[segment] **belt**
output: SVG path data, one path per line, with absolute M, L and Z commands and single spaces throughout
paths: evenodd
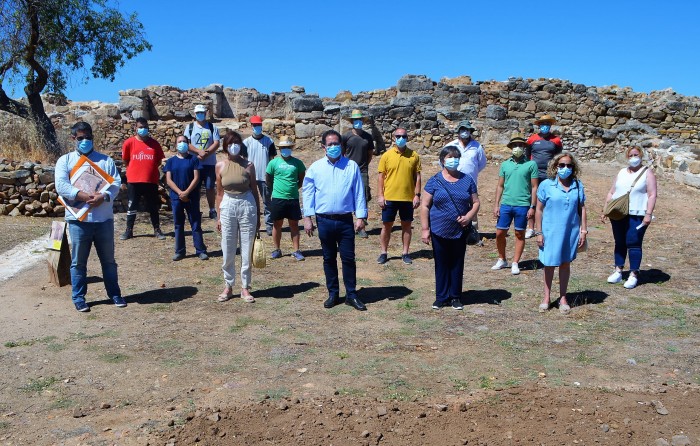
M 332 214 L 321 214 L 319 213 L 315 216 L 319 217 L 332 220 L 344 220 L 349 218 L 352 219 L 352 213 Z

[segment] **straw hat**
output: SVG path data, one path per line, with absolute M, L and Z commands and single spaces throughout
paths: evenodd
M 362 111 L 358 109 L 353 109 L 350 117 L 346 117 L 345 119 L 352 121 L 359 119 L 365 120 L 365 116 L 363 115 Z
M 277 147 L 293 147 L 295 144 L 295 142 L 291 140 L 292 139 L 288 136 L 281 136 L 278 141 Z
M 551 125 L 557 123 L 556 119 L 551 116 L 547 114 L 543 114 L 540 118 L 533 122 L 537 125 L 539 125 L 547 123 Z

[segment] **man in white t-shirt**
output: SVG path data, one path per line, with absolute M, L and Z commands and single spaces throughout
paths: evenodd
M 212 123 L 206 120 L 207 108 L 201 104 L 195 106 L 194 110 L 195 116 L 195 121 L 189 124 L 185 129 L 183 135 L 189 139 L 189 152 L 198 157 L 202 166 L 200 188 L 203 183 L 205 187 L 207 201 L 209 206 L 209 219 L 217 219 L 215 203 L 216 191 L 215 164 L 216 166 L 216 152 L 220 144 L 220 137 L 218 128 Z
M 247 159 L 255 165 L 256 176 L 256 180 L 260 197 L 264 204 L 264 212 L 267 235 L 272 235 L 273 222 L 270 215 L 271 197 L 271 192 L 268 187 L 266 181 L 266 172 L 267 166 L 270 160 L 274 159 L 277 153 L 274 143 L 270 137 L 262 133 L 262 118 L 256 115 L 251 117 L 250 122 L 254 133 L 243 141 L 247 151 Z

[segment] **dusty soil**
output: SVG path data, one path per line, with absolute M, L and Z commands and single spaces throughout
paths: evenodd
M 590 250 L 574 263 L 569 295 L 575 306 L 567 318 L 554 311 L 538 314 L 543 272 L 536 269 L 536 245 L 528 241 L 520 276 L 489 269 L 495 260 L 493 197 L 498 167 L 490 164 L 480 177 L 482 247 L 468 247 L 463 311 L 429 309 L 435 296 L 431 252 L 414 233 L 412 266 L 400 262 L 399 233 L 393 234 L 388 265 L 377 266 L 379 221 L 376 204 L 370 214 L 370 239 L 357 241 L 359 294 L 370 310 L 361 313 L 343 305 L 327 311 L 321 305 L 326 296 L 319 239 L 302 237 L 303 263 L 289 257 L 291 244 L 285 232 L 282 247 L 286 256 L 253 273 L 255 304 L 235 299 L 222 304 L 215 301 L 222 288 L 220 244 L 213 220 L 204 219 L 205 239 L 213 258 L 205 262 L 192 257 L 172 263 L 173 240 L 159 242 L 152 237 L 146 213 L 139 215 L 135 239 L 117 242 L 120 284 L 130 306 L 120 310 L 105 299 L 99 264 L 93 250 L 89 267 L 91 313 L 77 314 L 70 301 L 70 290 L 49 285 L 45 264 L 40 263 L 0 285 L 0 350 L 0 444 L 192 444 L 328 444 L 654 444 L 659 438 L 675 444 L 700 444 L 700 329 L 700 289 L 698 192 L 661 178 L 657 218 L 647 233 L 641 285 L 631 291 L 605 283 L 612 261 L 612 238 L 609 227 L 598 222 L 601 203 L 619 166 L 587 163 L 583 177 L 589 200 Z M 1 219 L 4 251 L 20 238 L 29 239 L 24 220 Z M 48 232 L 49 220 L 25 220 L 39 234 Z M 431 159 L 424 158 L 424 176 L 436 172 Z M 164 228 L 172 236 L 172 222 L 163 214 Z M 124 215 L 118 215 L 117 234 L 124 229 Z M 302 158 L 309 163 L 315 156 L 303 152 Z

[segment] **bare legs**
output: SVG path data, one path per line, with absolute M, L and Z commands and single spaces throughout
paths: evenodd
M 568 305 L 568 301 L 566 299 L 566 295 L 570 274 L 570 262 L 568 263 L 562 263 L 559 267 L 559 285 L 560 305 Z M 553 279 L 555 266 L 544 266 L 544 296 L 542 304 L 549 306 L 551 303 L 550 294 L 551 296 L 551 287 Z

